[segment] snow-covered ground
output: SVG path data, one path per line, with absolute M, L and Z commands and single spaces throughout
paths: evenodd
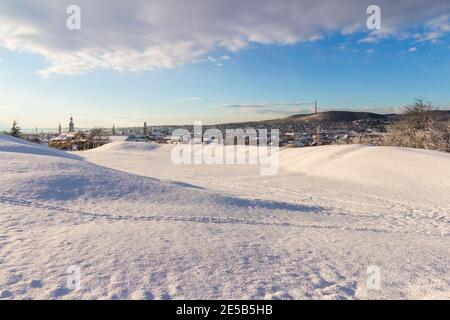
M 450 298 L 450 154 L 410 149 L 350 145 L 281 150 L 279 174 L 261 177 L 258 165 L 174 165 L 170 159 L 172 145 L 116 141 L 92 151 L 69 153 L 53 150 L 6 136 L 0 136 L 0 297 L 18 299 L 30 298 L 37 299 L 217 299 L 301 299 Z M 67 288 L 68 269 L 72 266 L 79 268 L 81 281 L 79 290 Z M 373 287 L 373 280 L 379 267 L 379 290 Z

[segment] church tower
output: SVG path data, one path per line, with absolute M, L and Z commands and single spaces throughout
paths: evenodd
M 143 135 L 147 136 L 148 135 L 148 131 L 147 122 L 144 122 Z
M 69 131 L 70 133 L 74 132 L 74 125 L 73 118 L 71 115 L 70 120 L 69 127 Z

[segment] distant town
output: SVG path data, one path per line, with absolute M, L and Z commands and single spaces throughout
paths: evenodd
M 258 130 L 265 129 L 269 132 L 268 142 L 270 145 L 270 130 L 279 129 L 279 147 L 304 147 L 337 144 L 380 144 L 387 127 L 401 119 L 403 115 L 397 114 L 390 114 L 386 115 L 366 112 L 338 111 L 318 112 L 296 115 L 284 118 L 263 121 L 208 125 L 202 127 L 203 131 L 210 129 L 217 129 L 224 133 L 228 129 L 241 129 L 247 132 L 251 129 Z M 48 145 L 53 148 L 64 150 L 85 150 L 95 148 L 111 142 L 110 136 L 125 136 L 126 141 L 151 142 L 167 144 L 183 143 L 191 139 L 173 134 L 174 130 L 183 128 L 193 133 L 193 125 L 152 126 L 145 122 L 139 127 L 117 127 L 113 125 L 109 128 L 77 129 L 74 118 L 70 116 L 66 130 L 59 123 L 58 130 L 38 131 L 37 129 L 32 133 L 22 133 L 21 137 L 29 141 Z M 437 111 L 447 122 L 450 118 L 450 111 Z M 243 142 L 249 144 L 249 137 Z M 201 140 L 206 144 L 212 141 Z

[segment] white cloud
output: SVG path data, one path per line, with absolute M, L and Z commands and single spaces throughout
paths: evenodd
M 422 31 L 411 34 L 406 31 L 405 32 L 405 28 L 401 29 L 394 27 L 386 27 L 379 30 L 375 30 L 371 31 L 368 35 L 359 41 L 359 43 L 377 43 L 384 40 L 392 38 L 403 40 L 406 39 L 412 39 L 418 42 L 428 42 L 435 43 L 446 34 L 450 32 L 450 14 L 445 14 L 437 17 L 424 22 Z
M 11 50 L 31 52 L 45 57 L 51 66 L 38 72 L 45 77 L 54 74 L 76 74 L 88 72 L 100 68 L 122 71 L 141 71 L 173 67 L 202 60 L 216 50 L 238 51 L 249 46 L 253 43 L 282 45 L 322 39 L 325 35 L 335 32 L 346 34 L 365 31 L 366 9 L 371 1 L 351 0 L 334 1 L 324 0 L 285 0 L 281 2 L 272 0 L 192 0 L 188 1 L 170 0 L 126 0 L 76 0 L 82 11 L 82 30 L 70 30 L 66 28 L 66 8 L 74 2 L 70 0 L 16 0 L 0 2 L 0 45 Z M 397 1 L 380 0 L 383 27 L 385 31 L 371 33 L 364 42 L 377 42 L 397 34 L 412 23 L 436 17 L 438 12 L 447 12 L 450 8 L 448 0 L 425 1 L 421 0 Z M 429 21 L 426 27 L 428 33 L 422 36 L 428 39 L 439 39 L 448 29 L 448 20 Z
M 380 42 L 380 41 L 395 37 L 406 37 L 406 35 L 404 34 L 400 34 L 399 31 L 394 28 L 390 28 L 384 27 L 386 28 L 371 31 L 367 36 L 359 41 L 359 43 L 367 43 L 372 44 Z
M 188 97 L 181 100 L 185 101 L 198 101 L 205 100 L 201 97 Z
M 276 115 L 288 115 L 305 112 L 312 112 L 314 109 L 314 102 L 289 102 L 283 103 L 266 102 L 262 103 L 258 103 L 236 104 L 227 104 L 217 105 L 213 107 L 220 109 L 234 112 L 247 113 L 269 114 Z
M 223 64 L 220 60 L 220 59 L 223 60 L 228 60 L 229 58 L 229 57 L 225 55 L 226 56 L 219 57 L 221 58 L 216 58 L 209 56 L 208 55 L 208 60 L 218 67 L 222 67 L 223 65 Z
M 418 42 L 430 42 L 435 43 L 446 34 L 450 32 L 450 14 L 445 14 L 433 19 L 432 19 L 425 23 L 425 32 L 415 34 L 415 37 Z
M 361 30 L 363 25 L 362 21 L 357 23 L 344 27 L 341 32 L 344 36 L 345 35 L 353 34 Z
M 5 111 L 3 112 L 10 111 L 15 111 L 20 109 L 17 106 L 13 105 L 0 105 L 0 111 Z
M 407 50 L 410 52 L 416 52 L 418 50 L 417 47 L 412 47 Z

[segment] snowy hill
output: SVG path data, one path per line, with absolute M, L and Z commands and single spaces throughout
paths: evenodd
M 449 186 L 450 158 L 448 154 L 407 149 L 358 146 L 336 146 L 282 150 L 280 154 L 281 171 L 276 176 L 260 176 L 256 165 L 175 165 L 169 160 L 172 146 L 117 141 L 88 152 L 65 153 L 9 137 L 0 136 L 0 264 L 0 298 L 160 299 L 209 298 L 291 299 L 426 298 L 449 298 L 450 213 Z M 67 289 L 67 268 L 74 265 L 81 269 L 81 289 Z M 368 268 L 375 265 L 381 269 L 381 287 L 375 290 L 368 286 Z
M 388 117 L 386 115 L 378 114 L 367 112 L 343 111 L 327 111 L 325 112 L 320 112 L 313 114 L 304 114 L 294 115 L 281 119 L 276 120 L 276 122 L 287 123 L 302 123 L 310 121 L 311 122 L 341 122 L 339 121 L 349 122 L 357 120 L 378 119 L 385 119 Z
M 159 145 L 155 143 L 147 142 L 120 141 L 115 141 L 97 148 L 89 150 L 89 152 L 119 152 L 142 151 L 150 151 L 155 149 L 159 147 Z
M 345 145 L 341 146 L 325 146 L 318 148 L 286 149 L 281 154 L 282 167 L 288 170 L 314 176 L 349 182 L 366 186 L 371 186 L 382 190 L 389 191 L 394 197 L 397 193 L 402 197 L 410 197 L 417 200 L 418 196 L 423 202 L 427 199 L 447 203 L 450 192 L 450 154 L 440 152 L 394 147 L 374 147 L 358 145 Z
M 52 156 L 69 158 L 74 159 L 80 159 L 75 155 L 71 154 L 54 149 L 41 145 L 34 143 L 21 139 L 6 135 L 0 135 L 0 152 L 8 152 L 30 154 L 37 155 Z

